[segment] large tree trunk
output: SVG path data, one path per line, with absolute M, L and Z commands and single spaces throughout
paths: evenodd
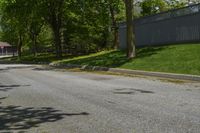
M 63 7 L 64 1 L 65 0 L 58 0 L 56 1 L 50 1 L 49 5 L 48 9 L 49 8 L 50 15 L 51 16 L 47 17 L 47 20 L 50 25 L 52 29 L 54 38 L 54 42 L 56 53 L 57 58 L 61 58 L 62 56 L 62 32 L 61 34 L 62 30 L 62 22 L 64 6 Z
M 126 11 L 127 27 L 127 56 L 128 58 L 132 58 L 136 57 L 135 41 L 134 27 L 133 24 L 133 0 L 125 0 Z
M 56 53 L 57 58 L 61 58 L 62 56 L 62 32 L 61 34 L 62 30 L 62 13 L 57 14 L 54 12 L 53 14 L 52 12 L 52 16 L 51 19 L 50 24 L 52 28 L 54 39 L 54 41 Z
M 32 51 L 35 57 L 36 56 L 37 56 L 38 49 L 37 46 L 37 35 L 35 33 L 31 33 L 32 46 L 33 48 L 32 47 Z
M 56 56 L 59 58 L 63 57 L 62 56 L 62 46 L 61 41 L 62 43 L 61 39 L 61 35 L 60 28 L 56 26 L 55 26 L 53 30 L 54 37 L 54 41 L 56 50 Z
M 38 50 L 37 45 L 37 36 L 35 34 L 33 40 L 34 52 L 34 56 L 37 56 L 37 48 Z
M 18 53 L 18 58 L 21 58 L 22 54 L 21 50 L 22 46 L 22 35 L 20 33 L 19 37 L 17 49 Z
M 118 49 L 119 47 L 119 36 L 117 22 L 115 16 L 114 9 L 112 5 L 112 3 L 110 3 L 109 8 L 110 6 L 110 10 L 112 22 L 113 36 L 114 38 L 113 43 L 113 47 L 114 49 Z

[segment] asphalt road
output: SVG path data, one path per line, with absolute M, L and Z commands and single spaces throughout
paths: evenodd
M 180 82 L 175 83 L 148 78 L 136 77 L 127 77 L 108 75 L 103 75 L 91 73 L 75 72 L 66 72 L 43 69 L 37 67 L 21 65 L 0 65 L 0 132 L 5 133 L 15 132 L 24 133 L 28 132 L 39 133 L 200 133 L 200 83 L 193 83 L 188 82 L 184 83 Z

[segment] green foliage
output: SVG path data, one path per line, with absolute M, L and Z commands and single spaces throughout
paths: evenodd
M 143 16 L 150 15 L 158 13 L 172 9 L 175 9 L 183 7 L 187 5 L 187 3 L 186 5 L 187 1 L 179 0 L 145 0 L 141 2 L 139 3 L 141 4 L 139 4 L 142 9 L 142 12 L 141 13 Z
M 183 7 L 188 4 L 186 3 L 189 1 L 177 0 L 167 0 L 166 3 L 168 4 L 169 8 L 170 9 L 174 9 Z
M 74 54 L 78 55 L 91 53 L 110 48 L 117 48 L 119 41 L 117 24 L 121 21 L 125 21 L 126 15 L 126 7 L 123 0 L 0 0 L 0 37 L 2 41 L 5 41 L 16 47 L 20 56 L 22 52 L 29 54 L 34 54 L 36 57 L 38 53 L 45 52 L 49 52 L 60 57 L 64 54 Z M 151 15 L 168 9 L 181 7 L 185 4 L 176 0 L 145 0 L 140 3 L 142 10 L 142 15 Z M 131 0 L 128 2 L 135 3 L 135 0 Z M 132 14 L 135 16 L 141 16 L 138 14 Z M 133 9 L 128 9 L 127 11 L 131 11 Z
M 111 16 L 110 7 L 111 5 L 113 7 L 114 15 L 116 23 L 124 19 L 124 3 L 120 0 L 98 0 L 94 1 L 90 0 L 78 0 L 74 1 L 70 0 L 28 0 L 3 0 L 0 2 L 1 30 L 1 40 L 6 41 L 13 45 L 18 47 L 18 51 L 27 52 L 31 54 L 34 53 L 35 55 L 39 52 L 46 51 L 50 51 L 60 56 L 64 53 L 68 53 L 72 54 L 74 53 L 78 54 L 94 52 L 110 47 L 111 47 L 113 38 L 112 29 L 113 25 Z
M 145 0 L 141 2 L 140 5 L 142 9 L 142 12 L 141 12 L 143 16 L 155 14 L 163 11 L 166 11 L 168 7 L 166 2 L 163 0 Z

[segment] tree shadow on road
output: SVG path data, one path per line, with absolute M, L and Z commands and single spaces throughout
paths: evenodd
M 13 131 L 21 132 L 25 132 L 30 129 L 33 128 L 38 127 L 42 124 L 46 123 L 55 122 L 64 119 L 65 117 L 80 116 L 87 116 L 90 114 L 86 112 L 82 112 L 74 113 L 75 112 L 69 113 L 64 113 L 60 110 L 50 107 L 42 107 L 38 108 L 32 107 L 12 106 L 14 105 L 7 106 L 1 105 L 0 108 L 0 132 L 9 133 L 10 133 Z M 3 91 L 8 91 L 11 89 L 18 88 L 22 86 L 28 86 L 26 85 L 4 85 L 0 84 L 0 92 Z M 9 97 L 0 97 L 0 104 L 4 103 L 2 101 L 8 98 Z
M 0 91 L 5 92 L 6 92 L 13 89 L 22 87 L 31 86 L 29 85 L 18 85 L 14 84 L 10 85 L 6 84 L 8 85 L 2 84 L 0 82 Z
M 63 119 L 68 116 L 86 116 L 90 114 L 86 112 L 76 113 L 63 113 L 59 110 L 49 107 L 35 108 L 34 107 L 26 108 L 19 106 L 3 106 L 1 107 L 0 108 L 0 132 L 3 131 L 25 131 L 32 128 L 37 127 L 38 127 L 42 124 L 51 122 L 55 122 Z

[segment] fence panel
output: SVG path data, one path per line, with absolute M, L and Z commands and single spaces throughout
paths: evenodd
M 160 14 L 147 17 L 136 20 L 135 25 L 136 44 L 138 47 L 147 46 L 162 45 L 179 43 L 196 42 L 200 42 L 200 5 L 195 5 L 197 6 L 188 7 L 184 10 L 182 9 L 170 12 L 162 13 Z M 126 24 L 122 22 L 119 26 L 120 44 L 120 48 L 125 50 L 126 46 Z M 168 14 L 173 14 L 173 16 L 169 17 L 170 15 Z M 181 11 L 184 11 L 181 16 Z M 187 9 L 189 8 L 190 10 Z

